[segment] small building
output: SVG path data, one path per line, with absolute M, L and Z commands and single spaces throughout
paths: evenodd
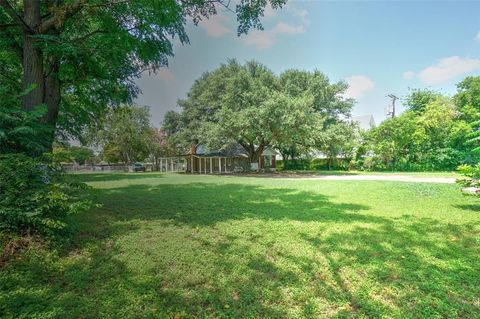
M 362 130 L 367 131 L 375 127 L 376 125 L 373 115 L 369 114 L 368 115 L 356 116 L 352 117 L 352 122 L 356 122 Z
M 259 160 L 259 163 L 250 163 L 248 154 L 240 144 L 233 144 L 221 150 L 209 150 L 204 144 L 197 144 L 191 148 L 190 154 L 186 156 L 187 160 L 187 172 L 192 173 L 220 173 L 243 172 L 247 172 L 251 170 L 258 170 L 274 171 L 276 168 L 276 158 L 277 152 L 270 148 L 265 148 Z

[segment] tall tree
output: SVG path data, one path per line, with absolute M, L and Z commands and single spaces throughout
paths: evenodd
M 368 139 L 371 143 L 373 153 L 377 168 L 412 170 L 452 169 L 464 162 L 469 162 L 472 158 L 469 150 L 463 147 L 470 129 L 460 117 L 460 113 L 450 97 L 440 95 L 431 99 L 423 105 L 418 109 L 406 111 L 395 118 L 384 121 L 376 128 L 367 133 Z
M 460 118 L 468 122 L 471 122 L 480 120 L 480 76 L 475 77 L 471 76 L 466 78 L 457 85 L 457 93 L 454 97 L 454 100 L 460 114 Z
M 167 64 L 168 58 L 173 55 L 172 41 L 177 38 L 183 43 L 188 43 L 185 25 L 190 18 L 195 23 L 216 14 L 219 5 L 235 12 L 239 23 L 238 34 L 244 34 L 251 28 L 261 28 L 260 19 L 268 2 L 274 8 L 280 8 L 287 0 L 268 0 L 240 1 L 233 9 L 229 8 L 230 0 L 164 0 L 160 1 L 140 0 L 133 1 L 113 0 L 0 0 L 0 61 L 1 71 L 0 84 L 8 82 L 13 96 L 21 95 L 21 109 L 30 111 L 41 105 L 46 105 L 46 111 L 41 119 L 42 123 L 79 135 L 80 125 L 97 118 L 109 105 L 131 101 L 138 92 L 133 81 L 145 69 L 155 70 Z
M 130 164 L 136 161 L 142 161 L 148 157 L 151 153 L 152 133 L 152 128 L 150 125 L 150 116 L 148 107 L 140 107 L 122 106 L 110 112 L 106 118 L 102 129 L 97 134 L 97 143 L 102 147 L 104 155 L 108 161 L 114 162 L 120 160 L 124 163 Z
M 360 133 L 358 124 L 345 121 L 338 121 L 328 126 L 322 133 L 322 137 L 318 140 L 322 141 L 318 145 L 318 147 L 326 156 L 328 160 L 328 165 L 329 171 L 333 166 L 339 155 L 347 159 L 353 158 L 359 137 Z
M 404 99 L 404 103 L 408 109 L 414 112 L 421 113 L 424 111 L 426 106 L 430 103 L 442 97 L 442 94 L 436 91 L 429 89 L 412 89 L 409 95 Z
M 457 85 L 458 90 L 456 95 L 453 97 L 458 110 L 460 119 L 463 123 L 462 128 L 465 128 L 460 132 L 465 134 L 459 136 L 464 138 L 464 146 L 476 154 L 480 154 L 480 76 L 475 77 L 471 76 L 466 78 Z
M 283 144 L 289 144 L 295 141 L 306 141 L 313 138 L 321 119 L 316 113 L 314 105 L 315 97 L 311 92 L 306 91 L 295 96 L 287 94 L 282 90 L 277 76 L 263 65 L 255 61 L 248 62 L 243 66 L 233 59 L 211 72 L 207 72 L 195 82 L 188 94 L 187 98 L 179 101 L 182 111 L 181 115 L 183 128 L 177 132 L 188 142 L 197 139 L 214 147 L 221 147 L 231 143 L 239 143 L 248 152 L 251 163 L 257 163 L 264 149 L 269 146 Z
M 323 120 L 322 127 L 316 127 L 315 130 L 318 130 L 320 135 L 324 131 L 331 125 L 340 121 L 340 118 L 344 118 L 349 116 L 353 105 L 354 100 L 342 98 L 349 85 L 342 81 L 331 83 L 326 75 L 317 70 L 313 72 L 293 69 L 284 71 L 280 74 L 279 79 L 280 88 L 284 93 L 293 98 L 310 94 L 313 98 L 313 108 Z M 311 149 L 325 146 L 320 143 L 325 139 L 317 139 L 308 141 L 292 138 L 290 144 L 280 144 L 276 145 L 282 155 L 284 160 L 290 159 L 294 159 L 298 156 L 307 152 Z

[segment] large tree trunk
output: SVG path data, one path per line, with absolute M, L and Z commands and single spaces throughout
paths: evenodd
M 42 123 L 48 125 L 51 129 L 45 137 L 44 146 L 51 151 L 55 135 L 55 128 L 59 112 L 61 94 L 59 75 L 60 62 L 55 57 L 49 57 L 46 65 L 44 65 L 44 55 L 38 44 L 35 36 L 39 34 L 39 27 L 41 23 L 41 14 L 40 10 L 41 2 L 37 0 L 23 0 L 24 9 L 23 18 L 26 25 L 23 29 L 23 58 L 22 65 L 23 69 L 22 84 L 22 88 L 26 93 L 22 98 L 22 107 L 24 111 L 29 111 L 40 105 L 46 105 L 47 111 L 41 119 Z
M 253 146 L 254 152 L 250 154 L 250 163 L 257 163 L 258 165 L 258 169 L 256 170 L 260 170 L 261 169 L 260 164 L 260 158 L 265 148 L 265 145 L 262 144 L 258 146 L 256 150 L 255 150 Z
M 24 20 L 28 27 L 23 29 L 23 67 L 22 88 L 28 92 L 22 98 L 22 105 L 23 109 L 28 111 L 41 104 L 44 102 L 44 92 L 45 82 L 43 68 L 43 56 L 41 50 L 37 46 L 33 30 L 36 30 L 40 23 L 40 1 L 36 0 L 24 0 Z
M 45 80 L 45 88 L 44 101 L 47 106 L 47 112 L 44 117 L 44 122 L 54 127 L 57 121 L 58 116 L 59 112 L 60 102 L 60 90 L 59 67 L 59 62 L 53 58 L 49 58 L 49 64 L 50 69 L 47 74 Z
M 44 102 L 47 107 L 47 112 L 43 118 L 43 123 L 49 126 L 48 134 L 45 139 L 45 144 L 48 151 L 53 151 L 53 143 L 55 139 L 55 132 L 56 124 L 59 112 L 60 102 L 60 82 L 58 73 L 59 69 L 59 62 L 54 60 L 53 58 L 49 58 L 49 71 L 45 78 L 44 97 Z
M 255 163 L 261 164 L 260 163 L 260 157 L 263 152 L 265 148 L 265 144 L 258 145 L 260 146 L 256 149 L 255 150 L 255 145 L 252 143 L 250 143 L 239 141 L 239 143 L 245 150 L 247 152 L 250 164 Z

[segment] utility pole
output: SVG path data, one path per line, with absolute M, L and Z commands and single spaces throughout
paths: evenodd
M 391 116 L 389 117 L 393 118 L 395 117 L 395 103 L 398 98 L 398 97 L 393 94 L 390 94 L 386 96 L 388 97 L 392 100 L 391 105 L 391 109 L 388 110 L 387 116 Z

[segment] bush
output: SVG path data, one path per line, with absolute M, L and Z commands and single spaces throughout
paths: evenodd
M 68 216 L 82 212 L 91 207 L 91 201 L 85 198 L 85 184 L 67 182 L 59 167 L 46 159 L 39 159 L 20 154 L 0 155 L 0 231 L 6 233 L 15 233 L 19 235 L 37 234 L 49 236 L 57 234 L 66 230 Z
M 329 170 L 328 159 L 298 159 L 294 160 L 286 160 L 288 161 L 278 160 L 277 163 L 277 170 L 310 170 L 314 171 L 318 170 Z M 349 170 L 349 160 L 340 158 L 333 161 L 331 169 L 334 170 Z
M 458 167 L 458 171 L 467 177 L 468 178 L 462 179 L 458 179 L 456 182 L 462 186 L 465 187 L 480 187 L 480 164 L 478 164 L 474 166 L 468 165 L 462 165 Z

